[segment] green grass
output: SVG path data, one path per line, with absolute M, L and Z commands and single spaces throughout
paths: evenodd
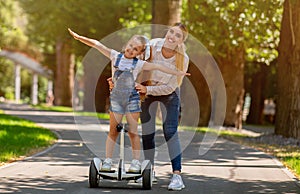
M 48 106 L 41 104 L 43 105 L 36 105 L 32 107 L 39 110 L 51 111 L 62 112 L 74 112 L 75 115 L 82 116 L 87 116 L 98 117 L 99 119 L 108 120 L 109 120 L 109 113 L 102 113 L 90 112 L 74 111 L 72 107 L 58 106 Z
M 87 116 L 98 117 L 99 119 L 108 120 L 109 120 L 109 113 L 101 113 L 85 112 L 75 112 L 76 115 L 83 116 Z
M 300 158 L 299 153 L 298 151 L 298 156 L 290 156 L 281 158 L 282 162 L 297 175 L 298 179 L 300 176 Z
M 192 131 L 196 130 L 197 132 L 206 133 L 206 132 L 213 133 L 219 135 L 223 137 L 226 137 L 231 138 L 229 137 L 236 138 L 243 138 L 248 137 L 247 135 L 233 131 L 229 130 L 218 130 L 210 128 L 204 127 L 194 127 L 180 126 L 179 129 L 186 130 L 194 130 Z
M 71 107 L 59 106 L 49 106 L 41 104 L 42 105 L 32 105 L 33 108 L 40 110 L 52 111 L 61 112 L 73 112 L 73 109 Z
M 35 123 L 15 117 L 7 115 L 0 113 L 0 163 L 6 162 L 13 161 L 25 156 L 31 155 L 36 152 L 47 147 L 55 142 L 56 136 L 50 131 L 41 127 L 37 126 Z

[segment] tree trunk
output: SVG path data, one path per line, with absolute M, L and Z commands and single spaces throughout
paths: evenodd
M 97 83 L 95 94 L 95 102 L 96 112 L 100 112 L 103 113 L 108 112 L 109 108 L 109 87 L 107 80 L 110 76 L 111 77 L 110 75 L 106 75 L 105 71 L 104 73 L 101 74 Z M 109 69 L 109 73 L 111 72 Z
M 275 133 L 287 137 L 292 137 L 300 139 L 300 70 L 300 1 L 290 0 L 285 0 L 284 5 L 283 17 L 282 21 L 280 39 L 279 47 L 278 68 L 278 97 L 277 101 L 276 110 Z
M 168 27 L 166 26 L 171 26 L 177 22 L 181 22 L 181 12 L 182 0 L 152 0 L 152 24 L 154 24 L 167 25 L 165 26 L 163 26 L 153 25 L 152 30 L 152 36 L 153 38 L 160 37 L 164 37 L 165 32 L 162 28 L 168 29 L 166 28 Z
M 71 107 L 72 105 L 72 92 L 74 85 L 74 67 L 75 63 L 74 56 L 71 52 L 70 44 L 59 39 L 56 43 L 56 63 L 57 67 L 55 79 L 55 88 L 54 92 L 55 102 L 54 100 L 55 105 L 62 106 L 66 106 Z
M 224 124 L 226 126 L 236 127 L 237 124 L 239 127 L 242 121 L 240 115 L 242 110 L 243 104 L 243 100 L 244 92 L 244 49 L 240 48 L 241 49 L 235 49 L 224 58 L 217 58 L 218 63 L 225 83 L 227 98 L 227 106 L 225 119 Z
M 196 65 L 195 65 L 191 62 L 189 66 L 189 72 L 192 72 L 193 76 L 189 77 L 189 80 L 193 86 L 194 90 L 195 88 L 197 102 L 194 101 L 195 98 L 191 97 L 192 94 L 190 90 L 189 92 L 190 87 L 186 81 L 184 79 L 181 89 L 181 97 L 182 115 L 187 119 L 182 119 L 182 125 L 188 125 L 193 126 L 194 124 L 198 126 L 208 126 L 211 115 L 211 97 L 209 88 L 207 83 L 203 75 Z M 192 123 L 191 120 L 193 120 L 197 115 L 198 111 L 194 110 L 196 109 L 201 111 L 198 112 L 200 113 L 198 123 Z M 205 59 L 206 58 L 202 58 L 204 64 L 205 63 L 203 59 Z
M 249 114 L 247 118 L 247 123 L 252 124 L 262 124 L 263 122 L 263 116 L 264 100 L 265 98 L 264 93 L 266 81 L 267 73 L 267 68 L 265 64 L 261 64 L 260 71 L 251 76 L 252 79 L 251 84 L 250 90 L 251 100 L 250 110 Z

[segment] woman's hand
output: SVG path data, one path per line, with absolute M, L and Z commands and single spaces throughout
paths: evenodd
M 135 87 L 136 89 L 139 93 L 143 93 L 146 94 L 147 93 L 147 89 L 146 86 L 144 86 L 138 83 L 137 82 Z
M 79 40 L 80 36 L 81 35 L 79 35 L 71 30 L 72 29 L 68 28 L 69 33 L 75 38 L 73 39 Z
M 109 85 L 109 89 L 111 92 L 114 87 L 114 84 L 112 80 L 112 77 L 111 77 L 107 79 Z

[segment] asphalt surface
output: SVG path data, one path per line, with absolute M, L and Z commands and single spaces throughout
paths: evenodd
M 170 178 L 171 167 L 166 146 L 163 139 L 162 132 L 158 126 L 156 142 L 158 148 L 156 158 L 155 170 L 158 180 L 153 186 L 152 190 L 143 190 L 140 184 L 126 181 L 119 182 L 106 180 L 102 181 L 99 188 L 89 188 L 88 181 L 89 164 L 94 156 L 103 157 L 105 152 L 105 141 L 108 128 L 107 121 L 100 121 L 91 117 L 82 117 L 76 116 L 72 113 L 63 113 L 47 111 L 36 111 L 25 105 L 7 104 L 0 104 L 0 108 L 7 114 L 13 115 L 33 121 L 39 125 L 49 129 L 58 135 L 59 139 L 57 143 L 48 149 L 33 156 L 28 157 L 23 160 L 0 167 L 0 193 L 116 193 L 166 193 Z M 276 159 L 262 152 L 219 138 L 209 138 L 204 134 L 181 131 L 179 134 L 183 150 L 183 162 L 182 176 L 186 187 L 180 193 L 220 193 L 224 194 L 259 193 L 300 193 L 300 188 L 297 179 Z M 130 162 L 130 148 L 127 137 L 125 159 Z M 114 156 L 115 164 L 118 159 L 118 144 Z M 207 147 L 207 151 L 200 150 Z

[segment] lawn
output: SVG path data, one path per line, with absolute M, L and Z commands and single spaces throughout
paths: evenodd
M 53 111 L 60 112 L 74 112 L 75 115 L 82 116 L 87 116 L 98 117 L 100 119 L 109 120 L 109 114 L 107 113 L 101 113 L 91 112 L 75 111 L 71 108 L 73 107 L 56 106 L 37 105 L 36 105 L 32 107 L 39 110 Z
M 55 142 L 57 138 L 52 132 L 47 129 L 38 126 L 34 123 L 26 120 L 11 116 L 0 113 L 0 164 L 17 160 L 26 156 L 29 156 L 41 150 L 46 148 Z
M 281 158 L 282 162 L 287 166 L 289 166 L 287 167 L 295 173 L 299 180 L 300 176 L 300 156 L 299 151 L 295 154 L 297 155 L 293 155 L 293 153 L 289 153 L 287 154 L 291 156 L 286 156 Z

